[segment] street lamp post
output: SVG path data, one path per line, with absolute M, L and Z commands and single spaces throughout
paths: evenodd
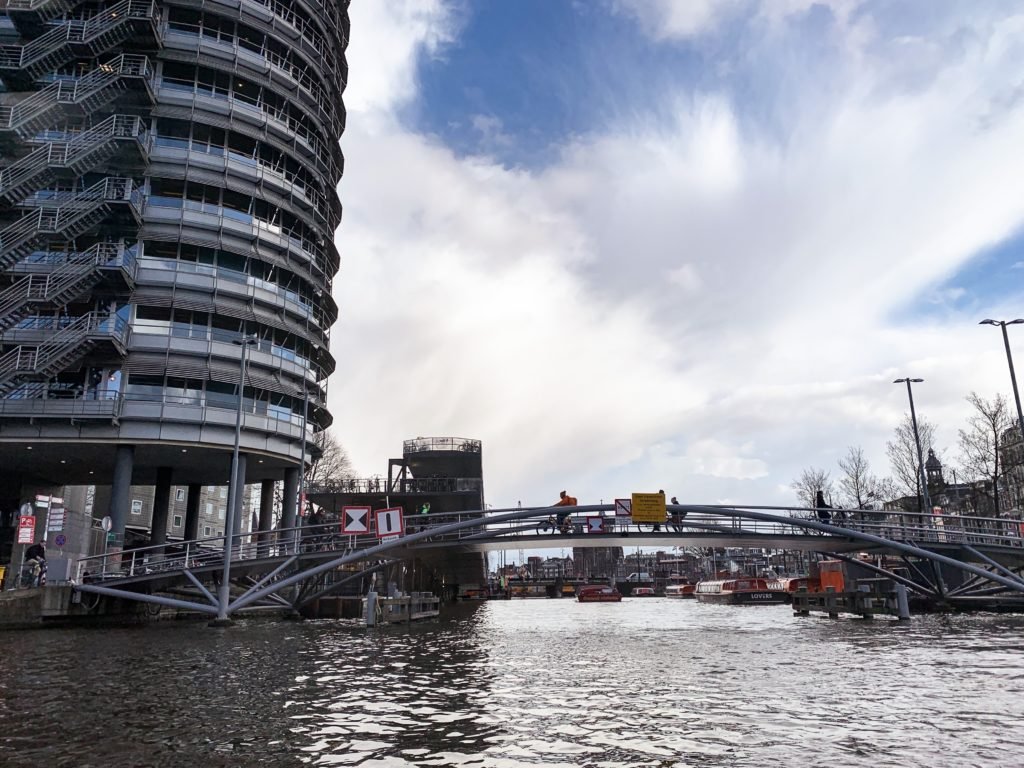
M 1010 375 L 1012 388 L 1018 417 L 1018 436 L 1021 441 L 1024 441 L 1024 413 L 1022 413 L 1021 401 L 1018 389 L 1006 325 L 1024 324 L 1024 319 L 1019 318 L 1009 321 L 998 321 L 990 319 L 983 320 L 978 324 L 986 324 L 1000 327 L 1003 337 Z
M 223 563 L 222 577 L 218 593 L 218 610 L 216 622 L 223 623 L 228 621 L 227 609 L 230 595 L 230 567 L 235 517 L 235 501 L 238 496 L 243 479 L 238 477 L 240 439 L 247 351 L 249 346 L 258 342 L 258 337 L 254 334 L 234 340 L 234 343 L 241 346 L 240 373 L 234 442 L 229 483 L 224 536 Z
M 916 378 L 901 378 L 896 380 L 892 383 L 906 383 L 911 413 L 914 436 L 919 462 L 919 471 L 923 498 L 925 506 L 930 514 L 931 510 L 931 503 L 928 491 L 921 444 L 919 434 L 911 386 L 912 383 L 921 383 L 924 379 Z

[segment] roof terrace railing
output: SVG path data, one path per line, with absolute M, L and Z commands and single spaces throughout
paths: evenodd
M 458 451 L 470 453 L 481 453 L 481 441 L 477 440 L 455 437 L 419 437 L 403 442 L 403 452 L 407 454 L 431 451 Z

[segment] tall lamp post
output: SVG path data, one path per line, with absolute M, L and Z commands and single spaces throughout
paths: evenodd
M 241 346 L 240 373 L 234 442 L 229 483 L 224 536 L 223 563 L 222 577 L 218 593 L 218 610 L 216 622 L 223 623 L 228 621 L 227 609 L 230 595 L 230 565 L 232 550 L 235 515 L 235 501 L 238 496 L 243 479 L 238 477 L 241 424 L 243 406 L 245 373 L 248 347 L 258 342 L 258 337 L 253 334 L 232 341 Z
M 922 492 L 924 503 L 930 515 L 931 511 L 931 503 L 928 491 L 921 444 L 919 434 L 912 392 L 911 383 L 922 383 L 924 379 L 916 378 L 898 378 L 892 383 L 906 383 L 911 413 L 914 436 L 917 453 L 919 461 L 919 469 Z
M 1007 325 L 1024 324 L 1024 319 L 1016 319 L 1009 321 L 998 321 L 990 319 L 984 319 L 979 324 L 997 326 L 1001 328 L 1008 364 L 1013 392 L 1018 418 L 1018 436 L 1024 442 L 1024 413 L 1022 413 L 1021 402 L 1017 384 L 1011 351 L 1008 338 Z

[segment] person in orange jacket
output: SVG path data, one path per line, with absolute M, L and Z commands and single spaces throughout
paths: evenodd
M 573 507 L 577 506 L 577 499 L 569 495 L 563 489 L 560 493 L 560 499 L 552 506 L 563 507 Z M 571 514 L 570 510 L 558 511 L 556 520 L 558 527 L 563 533 L 567 532 L 567 520 Z

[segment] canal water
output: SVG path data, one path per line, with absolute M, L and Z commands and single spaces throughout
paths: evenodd
M 612 604 L 579 604 L 568 599 L 500 601 L 446 607 L 444 617 L 423 624 L 365 629 L 353 623 L 251 620 L 220 631 L 198 624 L 167 623 L 134 629 L 43 631 L 4 634 L 0 670 L 0 766 L 369 766 L 380 768 L 415 766 L 659 766 L 1024 766 L 1024 616 L 919 616 L 908 622 L 795 618 L 787 606 L 725 607 L 652 597 Z

